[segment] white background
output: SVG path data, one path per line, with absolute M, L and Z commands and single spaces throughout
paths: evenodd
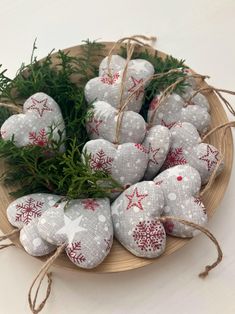
M 79 44 L 84 39 L 116 40 L 124 36 L 136 34 L 156 35 L 158 39 L 157 48 L 180 58 L 185 58 L 188 64 L 199 73 L 211 75 L 210 84 L 235 91 L 235 0 L 187 0 L 169 1 L 147 0 L 143 1 L 120 0 L 116 1 L 106 0 L 93 1 L 57 0 L 38 1 L 26 0 L 0 0 L 0 62 L 7 68 L 12 77 L 22 61 L 28 62 L 33 41 L 38 38 L 38 56 L 42 57 L 53 48 L 63 48 Z M 215 249 L 204 236 L 199 236 L 187 246 L 168 257 L 162 259 L 157 263 L 145 268 L 123 273 L 107 275 L 82 273 L 55 269 L 52 294 L 43 312 L 47 314 L 136 314 L 144 313 L 209 314 L 235 314 L 235 308 L 235 210 L 234 206 L 235 198 L 235 174 L 233 170 L 231 181 L 224 198 L 216 213 L 209 223 L 210 230 L 216 235 L 224 251 L 224 259 L 221 265 L 204 280 L 197 277 L 203 266 L 215 258 Z M 42 264 L 18 249 L 10 248 L 0 252 L 0 314 L 30 314 L 27 304 L 27 292 L 33 278 Z

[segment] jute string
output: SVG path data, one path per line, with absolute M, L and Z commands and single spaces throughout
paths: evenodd
M 0 107 L 3 107 L 10 110 L 12 112 L 17 113 L 21 113 L 23 112 L 23 108 L 20 106 L 16 105 L 12 103 L 0 103 Z
M 66 244 L 62 244 L 62 245 L 58 247 L 54 254 L 50 257 L 42 267 L 38 274 L 33 281 L 31 285 L 29 290 L 28 297 L 29 306 L 33 314 L 36 314 L 40 312 L 43 308 L 44 307 L 49 296 L 51 291 L 52 279 L 52 273 L 47 273 L 49 269 L 57 258 L 61 255 L 64 250 L 66 246 Z M 48 278 L 48 284 L 47 288 L 46 295 L 42 302 L 37 306 L 36 305 L 38 295 L 42 282 L 46 275 Z M 35 294 L 32 298 L 32 291 L 37 282 L 38 280 L 38 283 L 36 289 Z
M 214 244 L 216 247 L 218 254 L 216 261 L 210 265 L 206 265 L 205 270 L 199 274 L 199 277 L 204 278 L 209 274 L 210 270 L 211 270 L 214 268 L 222 261 L 223 255 L 222 251 L 219 244 L 217 240 L 211 232 L 207 229 L 199 225 L 194 223 L 177 217 L 169 216 L 164 216 L 159 218 L 159 220 L 163 223 L 169 221 L 176 221 L 181 223 L 187 226 L 191 227 L 200 231 L 206 235 Z

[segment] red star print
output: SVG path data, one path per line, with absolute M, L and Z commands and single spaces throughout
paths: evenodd
M 98 129 L 102 122 L 103 122 L 102 120 L 98 120 L 94 118 L 90 118 L 88 122 L 87 121 L 88 133 L 94 133 L 98 135 L 99 137 L 99 129 Z
M 128 88 L 128 92 L 134 92 L 135 90 L 138 86 L 138 85 L 142 84 L 143 80 L 143 79 L 138 80 L 131 76 L 132 82 L 133 82 L 133 86 L 129 89 Z M 140 86 L 142 87 L 138 88 L 134 94 L 136 95 L 136 100 L 138 100 L 140 95 L 144 93 L 144 86 Z
M 130 209 L 132 207 L 137 207 L 142 210 L 143 210 L 142 204 L 141 202 L 144 198 L 148 196 L 148 194 L 139 194 L 137 187 L 136 187 L 133 192 L 132 194 L 128 195 L 126 194 L 125 196 L 128 198 L 129 202 L 127 207 L 126 210 Z
M 199 158 L 199 159 L 204 161 L 206 162 L 208 171 L 210 171 L 213 165 L 216 165 L 219 160 L 218 155 L 219 155 L 219 151 L 215 150 L 212 149 L 210 145 L 207 145 L 207 153 Z
M 46 98 L 40 101 L 31 97 L 32 103 L 29 107 L 26 108 L 27 110 L 31 109 L 32 110 L 36 110 L 38 113 L 40 117 L 42 117 L 44 112 L 45 111 L 49 111 L 49 112 L 53 111 L 52 109 L 48 107 L 47 103 L 48 99 Z
M 88 209 L 94 211 L 97 209 L 95 208 L 100 206 L 96 201 L 95 199 L 86 199 L 82 201 L 82 205 L 83 204 L 85 209 Z
M 176 123 L 177 122 L 167 123 L 162 119 L 161 121 L 161 125 L 162 125 L 168 128 L 169 129 L 171 129 Z
M 156 156 L 158 152 L 160 149 L 161 148 L 158 148 L 154 149 L 151 144 L 152 143 L 149 143 L 148 154 L 152 153 L 150 154 L 152 155 L 149 155 L 153 157 L 149 158 L 149 162 L 148 162 L 149 164 L 152 163 L 157 165 L 158 163 L 157 158 L 156 160 Z

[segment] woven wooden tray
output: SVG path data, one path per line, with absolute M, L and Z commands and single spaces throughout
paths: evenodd
M 229 130 L 226 135 L 225 140 L 226 149 L 224 158 L 225 168 L 223 172 L 215 181 L 211 188 L 203 197 L 203 201 L 206 206 L 209 217 L 211 217 L 218 206 L 223 197 L 229 181 L 230 177 L 233 160 L 233 141 L 231 131 Z M 156 263 L 159 259 L 148 259 L 135 257 L 125 249 L 115 240 L 113 246 L 109 255 L 101 265 L 95 269 L 88 271 L 104 273 L 125 271 L 145 266 L 152 263 Z M 0 229 L 6 234 L 14 229 L 9 223 L 6 216 L 6 209 L 9 203 L 13 200 L 9 195 L 10 190 L 2 185 L 0 185 Z M 221 103 L 214 93 L 207 93 L 206 95 L 211 107 L 212 123 L 211 128 L 228 121 L 228 119 Z M 181 239 L 168 236 L 166 249 L 164 254 L 160 258 L 171 254 L 182 247 L 191 240 L 189 239 Z M 82 269 L 77 267 L 71 263 L 65 254 L 63 254 L 55 261 L 54 265 L 61 267 L 78 271 L 85 271 Z M 214 135 L 210 136 L 209 142 L 218 148 L 220 132 L 218 132 Z M 71 55 L 78 55 L 81 53 L 80 46 L 76 46 L 71 48 L 65 49 L 66 52 L 69 51 Z M 105 43 L 105 49 L 104 54 L 107 55 L 113 43 Z M 16 246 L 22 248 L 19 242 L 18 236 L 12 237 L 12 240 Z M 4 170 L 4 162 L 0 160 L 0 168 L 1 174 Z M 163 58 L 167 55 L 158 51 L 158 55 Z M 199 82 L 199 86 L 207 86 L 207 84 Z M 39 260 L 45 261 L 48 257 L 43 257 Z M 148 48 L 151 53 L 155 52 L 152 48 Z M 55 64 L 57 58 L 53 58 Z

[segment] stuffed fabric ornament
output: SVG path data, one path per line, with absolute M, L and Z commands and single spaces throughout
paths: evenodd
M 115 108 L 119 108 L 120 102 L 120 95 L 123 72 L 126 63 L 125 59 L 117 55 L 113 55 L 111 58 L 110 67 L 110 74 L 108 68 L 108 57 L 104 58 L 100 65 L 99 70 L 99 77 L 94 78 L 89 81 L 88 82 L 85 87 L 85 94 L 87 102 L 90 103 L 96 100 L 104 101 L 110 104 Z M 130 94 L 148 78 L 150 78 L 154 73 L 154 69 L 151 63 L 145 60 L 140 59 L 136 59 L 129 62 L 127 72 L 125 78 L 123 98 L 124 102 Z M 128 110 L 139 112 L 141 108 L 144 94 L 144 89 L 149 83 L 145 83 L 138 91 L 136 91 L 134 96 L 125 109 Z
M 106 140 L 112 143 L 116 143 L 116 139 L 118 115 L 117 116 L 118 111 L 109 104 L 103 101 L 97 101 L 93 103 L 93 108 L 89 112 L 89 118 L 86 124 L 87 131 L 89 135 L 90 139 L 96 139 L 101 138 Z M 120 130 L 119 139 L 119 144 L 131 142 L 134 143 L 141 143 L 145 137 L 146 129 L 146 125 L 145 121 L 142 116 L 135 112 L 131 111 L 124 111 Z
M 162 224 L 158 219 L 162 213 L 164 205 L 164 198 L 163 193 L 160 188 L 151 181 L 143 181 L 133 185 L 123 192 L 112 204 L 111 209 L 115 236 L 124 247 L 136 256 L 148 258 L 154 258 L 159 256 L 165 251 L 166 236 L 164 228 Z
M 147 131 L 146 136 L 142 144 L 145 148 L 145 149 L 148 154 L 149 158 L 148 160 L 148 164 L 144 177 L 147 181 L 153 179 L 160 169 L 163 163 L 164 162 L 169 150 L 171 141 L 170 136 L 170 131 L 166 127 L 159 125 L 158 125 L 151 128 Z
M 163 165 L 163 170 L 180 164 L 188 164 L 195 168 L 199 173 L 201 177 L 202 184 L 207 183 L 219 160 L 220 160 L 221 156 L 220 152 L 213 146 L 209 144 L 205 143 L 201 143 L 201 139 L 196 129 L 192 124 L 185 122 L 176 124 L 170 129 L 171 139 L 171 147 L 168 154 L 166 159 Z M 223 169 L 224 165 L 225 164 L 221 163 L 217 172 L 217 176 Z
M 188 165 L 179 165 L 168 169 L 159 174 L 154 180 L 155 184 L 160 187 L 164 194 L 165 202 L 163 212 L 163 216 L 172 216 L 191 221 L 201 226 L 205 226 L 207 222 L 207 216 L 205 208 L 201 200 L 197 195 L 199 193 L 201 186 L 201 179 L 197 170 Z M 198 233 L 193 227 L 186 226 L 179 222 L 175 221 L 167 221 L 164 225 L 167 233 L 179 237 L 192 237 Z
M 173 125 L 180 121 L 183 122 L 188 122 L 194 125 L 200 134 L 206 133 L 210 125 L 211 120 L 209 112 L 209 105 L 205 97 L 201 94 L 197 94 L 189 104 L 186 103 L 193 91 L 192 89 L 188 88 L 184 94 L 185 100 L 182 97 L 175 93 L 168 95 L 159 105 L 159 100 L 161 95 L 156 95 L 152 101 L 149 108 L 148 113 L 148 122 L 152 122 L 153 125 L 164 125 L 170 129 Z
M 143 177 L 148 164 L 148 153 L 142 144 L 126 143 L 117 146 L 105 140 L 101 139 L 88 141 L 82 150 L 91 156 L 89 161 L 91 169 L 95 171 L 100 170 L 104 171 L 109 174 L 119 183 L 124 187 L 131 185 L 141 180 Z
M 23 113 L 10 116 L 3 124 L 1 128 L 1 135 L 3 140 L 12 140 L 14 137 L 14 142 L 17 147 L 21 147 L 29 145 L 46 146 L 49 144 L 49 135 L 51 132 L 51 127 L 53 131 L 52 136 L 53 140 L 59 140 L 59 136 L 58 131 L 63 132 L 62 136 L 65 138 L 64 131 L 65 127 L 61 111 L 57 103 L 49 96 L 45 94 L 40 92 L 33 95 L 27 99 L 23 106 Z
M 110 204 L 108 199 L 83 199 L 71 200 L 67 205 L 66 202 L 62 202 L 57 206 L 52 207 L 48 210 L 39 218 L 38 229 L 41 236 L 50 243 L 54 245 L 59 246 L 63 244 L 67 244 L 65 249 L 67 255 L 72 262 L 76 265 L 83 268 L 94 268 L 100 264 L 108 254 L 111 248 L 113 240 L 113 229 L 110 210 Z
M 27 195 L 17 199 L 10 204 L 7 209 L 7 216 L 10 223 L 14 226 L 20 229 L 20 241 L 27 253 L 33 256 L 42 256 L 48 254 L 54 250 L 55 250 L 55 245 L 50 244 L 41 237 L 38 232 L 37 227 L 38 220 L 45 211 L 52 206 L 62 198 L 56 195 L 40 193 L 33 194 Z

